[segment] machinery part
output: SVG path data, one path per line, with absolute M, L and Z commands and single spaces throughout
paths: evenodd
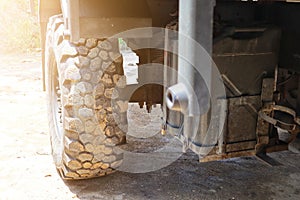
M 220 71 L 226 88 L 226 94 L 227 98 L 243 96 L 249 96 L 260 95 L 262 91 L 262 83 L 264 78 L 274 77 L 274 73 L 275 69 L 278 64 L 277 60 L 280 42 L 281 30 L 276 27 L 268 27 L 262 34 L 253 39 L 247 37 L 239 38 L 227 37 L 214 44 L 213 55 L 213 59 Z M 247 28 L 244 28 L 245 33 L 252 33 L 247 31 L 252 31 Z M 260 45 L 262 44 L 270 44 L 268 45 Z
M 296 112 L 292 109 L 282 106 L 278 105 L 274 105 L 269 108 L 263 108 L 263 109 L 259 111 L 259 116 L 264 120 L 270 124 L 271 124 L 277 128 L 280 128 L 287 131 L 291 133 L 299 133 L 300 129 L 299 130 L 300 127 L 299 118 L 296 117 Z M 282 114 L 286 114 L 292 117 L 292 121 L 285 122 L 280 119 L 276 119 L 275 117 L 271 117 L 270 114 L 271 113 L 275 112 L 278 111 L 282 113 Z
M 192 101 L 188 98 L 187 90 L 184 84 L 180 83 L 178 84 L 173 86 L 169 88 L 168 89 L 166 93 L 166 104 L 167 106 L 170 110 L 179 111 L 185 114 L 188 114 L 188 102 Z
M 211 54 L 212 49 L 213 21 L 213 8 L 215 4 L 215 1 L 201 1 L 193 0 L 189 1 L 179 0 L 179 22 L 178 53 L 179 57 L 178 58 L 178 86 L 182 84 L 186 87 L 186 92 L 189 96 L 187 105 L 188 109 L 184 114 L 183 123 L 183 135 L 179 136 L 183 144 L 183 151 L 187 150 L 188 147 L 198 154 L 205 155 L 211 146 L 210 143 L 206 149 L 206 141 L 203 141 L 207 134 L 208 126 L 208 118 L 207 113 L 210 107 L 209 92 L 212 73 L 211 68 L 212 63 L 208 55 Z M 203 47 L 202 52 L 200 52 L 198 44 L 199 44 Z M 173 90 L 174 95 L 180 91 Z M 204 59 L 199 59 L 198 55 L 204 57 Z M 202 76 L 198 73 L 202 71 Z M 182 88 L 174 86 L 173 88 Z M 206 50 L 207 55 L 204 55 Z M 191 39 L 187 39 L 188 36 Z
M 63 179 L 83 179 L 106 175 L 112 173 L 122 162 L 122 153 L 118 152 L 116 145 L 124 143 L 126 141 L 124 130 L 127 124 L 127 103 L 118 99 L 118 94 L 114 93 L 114 87 L 125 87 L 126 84 L 122 75 L 122 60 L 121 56 L 118 52 L 118 40 L 80 39 L 77 44 L 73 44 L 63 38 L 64 26 L 63 20 L 61 16 L 55 16 L 50 18 L 47 34 L 47 49 L 46 54 L 48 110 L 52 153 L 55 164 Z M 110 99 L 114 99 L 118 103 L 112 107 Z M 117 120 L 112 113 L 118 113 Z
M 227 125 L 226 134 L 225 140 L 227 144 L 231 144 L 246 141 L 255 141 L 256 139 L 255 131 L 256 131 L 257 118 L 258 114 L 257 114 L 261 107 L 261 101 L 260 96 L 243 96 L 245 97 L 233 98 L 228 99 L 228 106 Z M 227 148 L 225 152 L 228 152 Z M 237 124 L 238 121 L 238 126 Z M 244 148 L 239 148 L 242 149 Z
M 256 131 L 256 137 L 257 143 L 255 147 L 256 153 L 256 154 L 260 153 L 264 153 L 265 151 L 266 146 L 270 143 L 270 124 L 266 123 L 259 113 L 258 112 Z M 261 95 L 262 106 L 261 110 L 264 109 L 268 109 L 272 107 L 275 103 L 273 101 L 274 95 L 273 95 L 276 88 L 275 84 L 276 86 L 275 79 L 271 78 L 266 78 L 262 80 Z M 269 113 L 270 116 L 273 113 Z
M 179 32 L 180 32 L 178 40 L 179 40 L 178 49 L 179 56 L 178 61 L 178 74 L 179 72 L 178 83 L 184 84 L 188 94 L 193 96 L 189 97 L 188 108 L 188 116 L 194 116 L 198 117 L 206 113 L 210 107 L 209 92 L 212 73 L 210 65 L 212 65 L 211 59 L 203 54 L 207 52 L 208 56 L 212 53 L 213 17 L 213 8 L 215 5 L 215 1 L 200 1 L 194 0 L 188 1 L 181 0 L 179 4 Z M 197 44 L 200 44 L 203 49 L 200 53 Z M 186 37 L 190 37 L 191 39 L 187 41 Z M 193 64 L 187 62 L 187 60 L 193 63 Z M 203 73 L 200 76 L 199 72 Z M 206 77 L 203 77 L 204 73 Z M 201 59 L 198 57 L 201 56 Z
M 222 79 L 227 89 L 235 96 L 242 96 L 242 93 L 234 84 L 225 74 L 220 75 L 222 76 Z
M 179 22 L 178 67 L 178 79 L 177 84 L 170 87 L 166 95 L 166 100 L 169 104 L 167 108 L 182 112 L 184 116 L 179 129 L 179 138 L 183 143 L 183 152 L 189 148 L 199 155 L 200 160 L 207 155 L 217 144 L 219 135 L 222 131 L 223 123 L 219 121 L 226 120 L 220 117 L 225 110 L 219 109 L 223 106 L 217 102 L 225 97 L 225 90 L 219 76 L 218 70 L 211 59 L 213 30 L 213 12 L 216 1 L 196 1 L 198 0 L 185 1 L 181 0 L 179 7 Z M 181 106 L 179 100 L 184 102 Z

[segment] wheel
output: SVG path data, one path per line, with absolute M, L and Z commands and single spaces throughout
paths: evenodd
M 54 16 L 49 21 L 47 30 L 46 47 L 46 57 L 47 77 L 46 82 L 47 86 L 48 112 L 50 131 L 50 138 L 52 149 L 52 153 L 55 165 L 63 179 L 83 179 L 106 175 L 112 173 L 122 162 L 122 153 L 117 146 L 126 142 L 127 111 L 128 102 L 119 100 L 118 93 L 114 88 L 125 88 L 126 82 L 122 68 L 122 58 L 118 51 L 118 40 L 81 39 L 75 44 L 71 43 L 63 37 L 64 27 L 63 18 L 60 16 Z

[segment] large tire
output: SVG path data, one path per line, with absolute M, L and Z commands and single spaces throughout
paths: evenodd
M 82 39 L 75 44 L 71 43 L 63 37 L 64 27 L 62 16 L 55 16 L 50 19 L 47 30 L 46 47 L 46 53 L 48 110 L 51 142 L 53 159 L 59 172 L 63 179 L 83 179 L 106 175 L 111 173 L 122 163 L 122 153 L 118 150 L 117 145 L 127 142 L 125 136 L 127 121 L 127 102 L 118 100 L 118 94 L 114 88 L 118 87 L 120 88 L 125 87 L 125 80 L 122 69 L 122 58 L 118 51 L 118 44 L 117 40 Z M 112 105 L 112 98 L 116 103 Z

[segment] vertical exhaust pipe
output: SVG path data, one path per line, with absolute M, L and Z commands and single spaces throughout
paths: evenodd
M 183 134 L 185 139 L 184 143 L 185 145 L 184 149 L 187 149 L 189 145 L 189 140 L 201 145 L 205 136 L 208 127 L 207 124 L 207 113 L 210 107 L 210 97 L 209 90 L 211 87 L 211 79 L 212 75 L 211 66 L 212 65 L 210 56 L 212 52 L 213 38 L 213 12 L 215 4 L 215 0 L 179 0 L 179 37 L 178 80 L 178 84 L 170 87 L 165 94 L 166 104 L 170 110 L 179 111 L 184 114 L 184 127 Z M 199 50 L 199 44 L 203 48 Z M 204 75 L 207 77 L 202 77 Z
M 168 107 L 172 110 L 178 110 L 190 116 L 199 116 L 206 113 L 210 106 L 209 89 L 211 86 L 210 80 L 211 76 L 211 60 L 209 56 L 212 52 L 213 34 L 213 9 L 215 5 L 215 0 L 179 0 L 179 48 L 178 69 L 178 85 L 173 86 L 168 89 L 166 96 L 169 102 Z M 201 75 L 205 75 L 206 81 L 204 79 Z M 170 100 L 173 100 L 174 105 L 172 105 Z M 203 49 L 199 49 L 199 43 Z M 182 105 L 178 105 L 180 100 Z

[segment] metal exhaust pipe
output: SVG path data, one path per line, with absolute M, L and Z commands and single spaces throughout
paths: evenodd
M 189 98 L 187 94 L 187 90 L 184 84 L 183 83 L 179 83 L 169 88 L 168 89 L 166 92 L 166 104 L 169 109 L 174 111 L 178 111 L 184 113 L 188 113 L 188 110 Z

